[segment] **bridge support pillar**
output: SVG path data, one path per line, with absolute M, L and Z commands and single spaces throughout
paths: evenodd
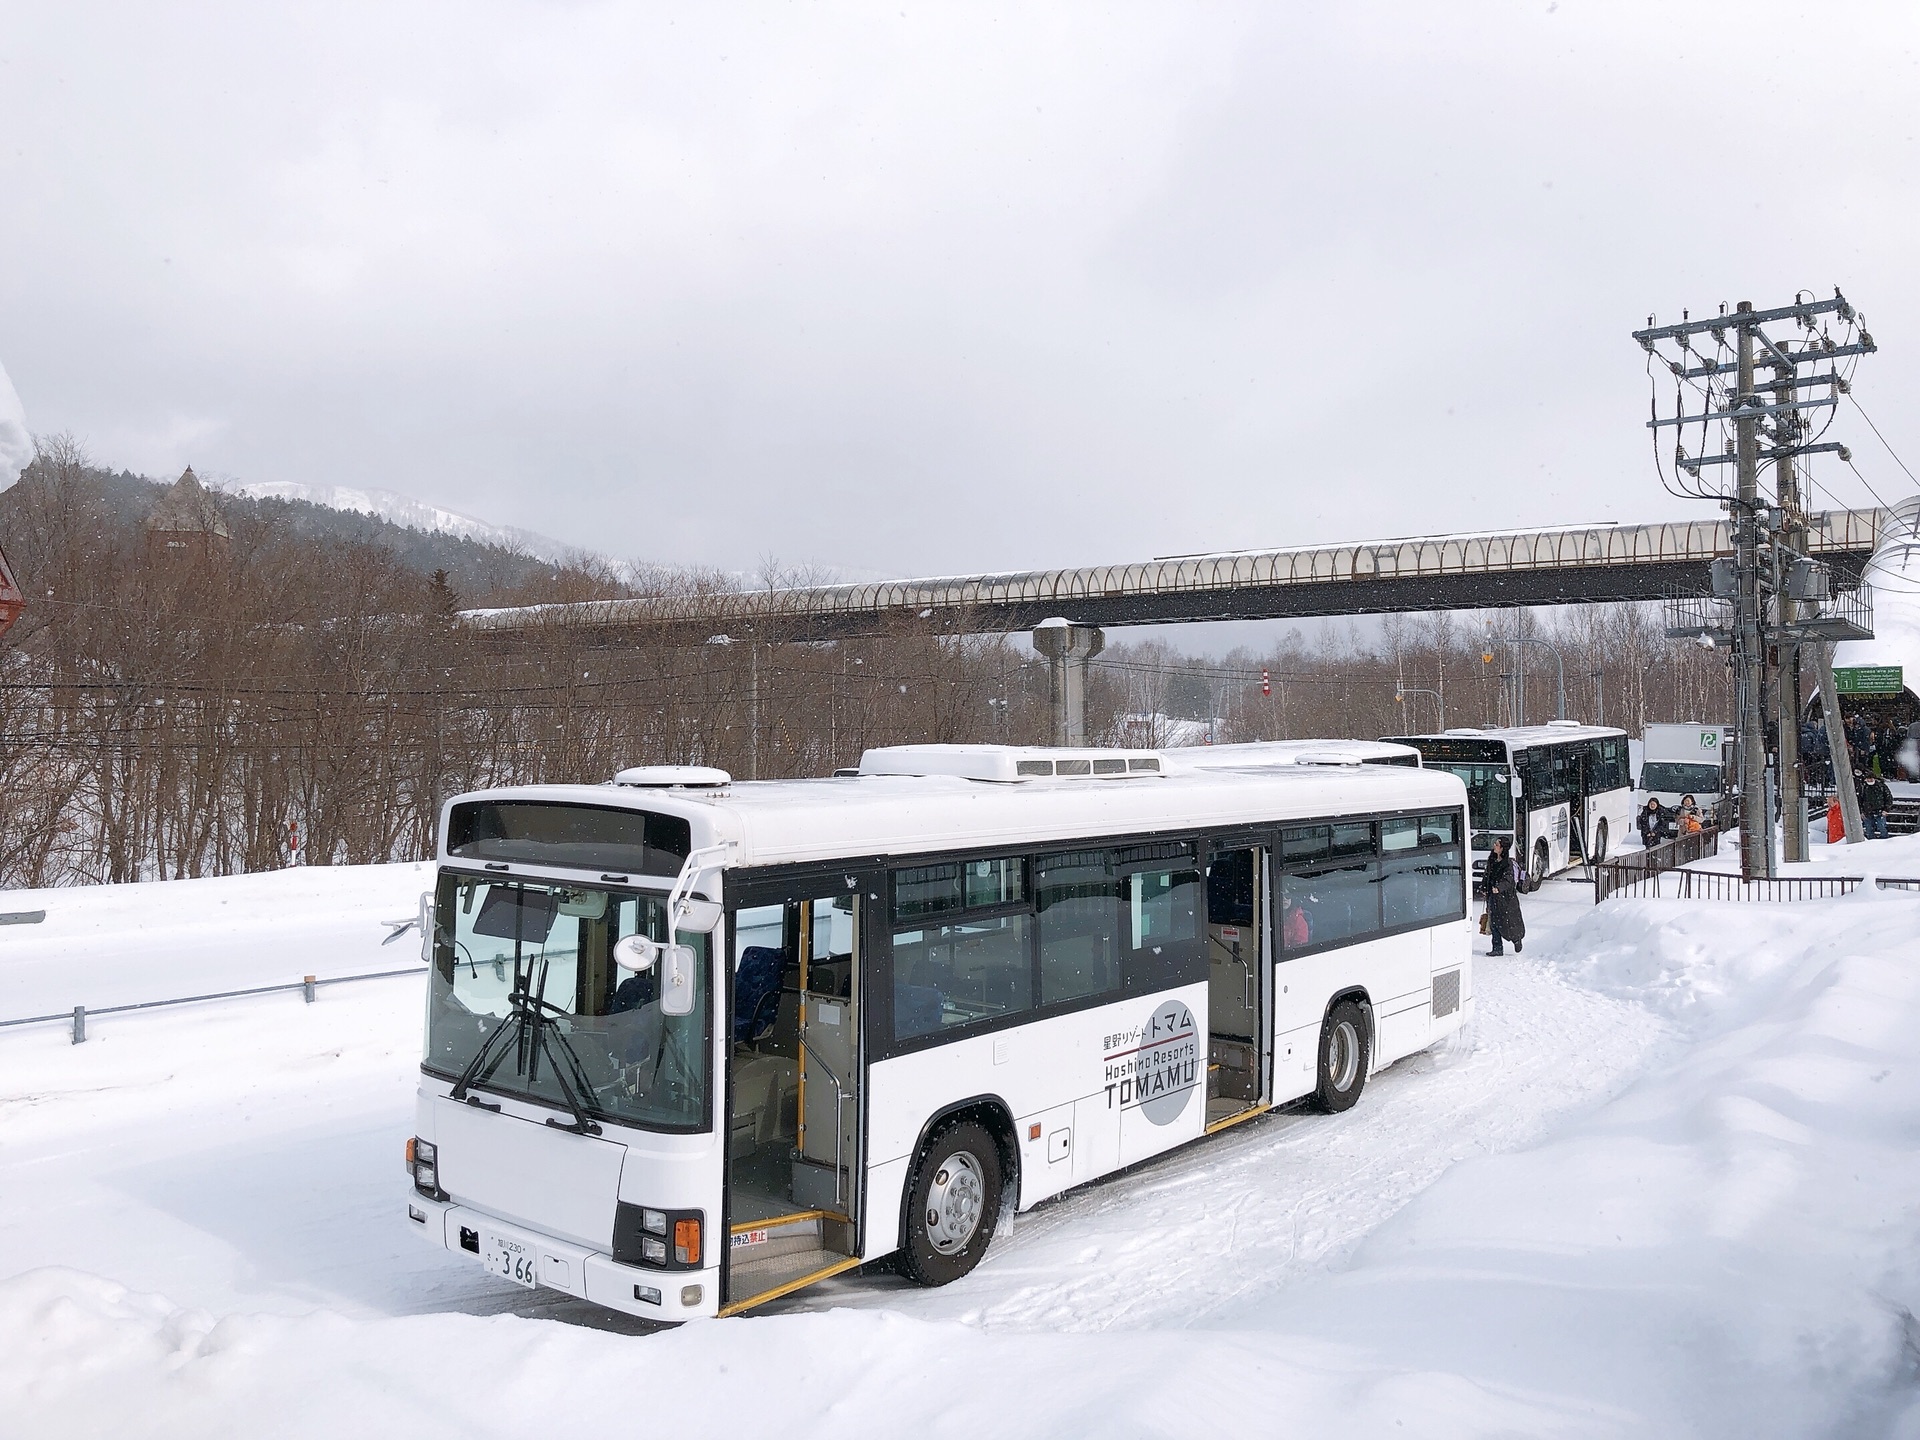
M 1085 679 L 1088 662 L 1104 648 L 1104 633 L 1097 627 L 1074 624 L 1063 618 L 1049 618 L 1034 628 L 1032 638 L 1036 651 L 1048 659 L 1054 745 L 1077 747 L 1086 745 Z

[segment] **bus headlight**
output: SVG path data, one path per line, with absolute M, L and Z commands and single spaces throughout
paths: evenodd
M 436 1198 L 440 1195 L 437 1177 L 437 1149 L 434 1144 L 415 1137 L 408 1142 L 407 1148 L 409 1165 L 415 1187 L 423 1193 Z
M 674 1270 L 700 1269 L 705 1261 L 705 1219 L 703 1211 L 644 1207 L 622 1201 L 617 1204 L 611 1257 L 618 1263 Z

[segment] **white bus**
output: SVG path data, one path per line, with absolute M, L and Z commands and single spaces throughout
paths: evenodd
M 1633 801 L 1628 739 L 1624 730 L 1554 720 L 1542 726 L 1451 730 L 1438 734 L 1390 737 L 1419 750 L 1425 767 L 1455 774 L 1467 785 L 1475 874 L 1480 876 L 1495 838 L 1510 837 L 1516 857 L 1523 857 L 1534 885 L 1579 860 L 1603 860 L 1619 839 L 1632 833 Z
M 979 1262 L 1002 1215 L 1297 1099 L 1337 1112 L 1356 1102 L 1370 1074 L 1455 1030 L 1472 1011 L 1464 792 L 1447 773 L 1361 763 L 1176 769 L 1140 752 L 931 745 L 869 751 L 851 778 L 731 784 L 722 772 L 667 766 L 627 772 L 612 786 L 535 786 L 459 795 L 442 810 L 437 890 L 421 899 L 432 970 L 406 1211 L 411 1229 L 500 1277 L 664 1322 L 731 1314 L 883 1256 L 925 1285 L 956 1280 Z

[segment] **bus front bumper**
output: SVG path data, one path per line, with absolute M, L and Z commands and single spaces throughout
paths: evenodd
M 496 1248 L 488 1243 L 490 1237 L 510 1243 L 537 1257 L 537 1282 L 528 1288 L 553 1290 L 643 1319 L 672 1324 L 717 1315 L 719 1307 L 720 1277 L 718 1268 L 667 1271 L 617 1263 L 611 1257 L 450 1201 L 437 1201 L 416 1190 L 409 1190 L 406 1204 L 409 1227 L 425 1242 L 483 1264 L 483 1255 Z M 503 1277 L 503 1283 L 522 1283 Z

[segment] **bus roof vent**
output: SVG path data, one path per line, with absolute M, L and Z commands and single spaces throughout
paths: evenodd
M 683 788 L 714 789 L 728 786 L 733 782 L 730 773 L 715 767 L 658 765 L 633 767 L 620 771 L 613 780 L 614 785 L 639 788 Z
M 862 775 L 945 776 L 995 783 L 1011 783 L 1054 778 L 1117 778 L 1161 773 L 1160 757 L 1151 752 L 1067 748 L 978 745 L 907 745 L 869 749 L 863 753 L 859 771 Z
M 1485 733 L 1484 729 L 1473 727 L 1455 727 L 1444 731 L 1444 735 L 1455 736 L 1479 737 Z
M 1339 766 L 1360 767 L 1364 762 L 1364 757 L 1355 752 L 1329 751 L 1303 751 L 1294 757 L 1294 764 L 1304 766 Z
M 1584 722 L 1567 719 L 1555 719 L 1547 722 L 1548 726 L 1560 728 L 1584 728 Z

